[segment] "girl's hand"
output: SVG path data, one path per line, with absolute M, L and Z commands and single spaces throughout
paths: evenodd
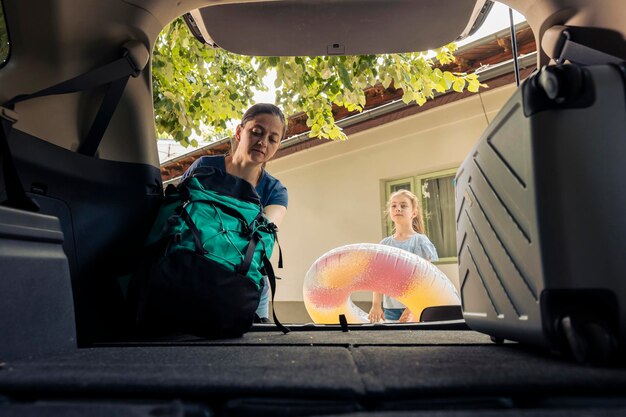
M 374 304 L 371 309 L 368 315 L 368 317 L 370 321 L 370 323 L 376 323 L 380 322 L 384 320 L 384 315 L 382 307 L 378 304 Z
M 408 308 L 405 308 L 403 312 L 398 321 L 398 322 L 403 323 L 409 322 L 413 322 L 415 321 L 413 316 Z

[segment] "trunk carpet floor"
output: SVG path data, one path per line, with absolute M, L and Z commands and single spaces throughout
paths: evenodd
M 83 348 L 63 354 L 6 361 L 0 365 L 0 395 L 8 398 L 89 399 L 107 398 L 157 400 L 207 404 L 232 411 L 216 415 L 312 415 L 316 410 L 322 415 L 334 410 L 343 413 L 362 410 L 444 408 L 508 408 L 513 404 L 545 404 L 557 398 L 561 407 L 573 400 L 601 398 L 604 405 L 613 402 L 626 406 L 626 369 L 622 367 L 589 367 L 579 365 L 548 351 L 533 349 L 515 343 L 493 344 L 488 336 L 471 331 L 428 330 L 354 331 L 295 331 L 284 335 L 270 327 L 267 331 L 253 331 L 238 339 L 211 341 L 185 336 L 147 343 L 120 343 Z M 291 409 L 291 414 L 271 414 L 284 409 Z

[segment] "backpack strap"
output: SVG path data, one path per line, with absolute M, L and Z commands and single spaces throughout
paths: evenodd
M 291 330 L 282 324 L 281 324 L 276 315 L 274 307 L 274 300 L 276 289 L 276 277 L 271 263 L 265 254 L 263 256 L 263 261 L 264 267 L 268 277 L 270 283 L 272 304 L 272 313 L 274 321 L 277 327 L 285 334 L 289 333 Z
M 268 228 L 269 226 L 270 230 L 274 237 L 275 241 L 278 246 L 279 251 L 278 268 L 283 268 L 283 260 L 282 251 L 278 238 L 278 230 L 277 226 L 273 223 L 268 223 Z
M 249 271 L 257 245 L 260 239 L 258 233 L 253 233 L 250 237 L 250 241 L 249 241 L 243 261 L 236 267 L 236 271 L 242 275 L 247 275 Z
M 186 208 L 190 201 L 185 201 L 181 207 L 179 214 L 192 233 L 193 238 L 196 249 L 196 253 L 200 255 L 204 255 L 208 253 L 208 252 L 204 247 L 200 238 L 200 233 L 192 219 L 190 217 L 188 212 Z

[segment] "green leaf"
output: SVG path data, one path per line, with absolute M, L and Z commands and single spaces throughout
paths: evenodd
M 342 67 L 339 67 L 339 72 L 340 78 L 345 87 L 349 89 L 352 89 L 352 83 L 349 75 L 347 70 L 344 66 L 340 66 Z
M 480 83 L 478 80 L 470 80 L 468 83 L 468 88 L 467 86 L 468 91 L 475 93 L 479 91 Z
M 446 89 L 450 88 L 454 82 L 456 78 L 451 72 L 447 71 L 446 70 L 443 74 L 443 78 L 446 83 Z
M 170 91 L 164 91 L 163 94 L 165 97 L 171 100 L 176 100 L 176 96 Z
M 465 86 L 466 82 L 463 78 L 456 78 L 453 84 L 453 90 L 457 92 L 462 92 Z

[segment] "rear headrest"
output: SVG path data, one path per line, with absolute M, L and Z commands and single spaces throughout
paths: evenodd
M 615 63 L 626 60 L 626 42 L 620 33 L 612 30 L 596 28 L 565 26 L 553 26 L 544 33 L 541 42 L 541 47 L 547 55 L 558 63 L 562 63 L 566 61 L 584 65 Z

